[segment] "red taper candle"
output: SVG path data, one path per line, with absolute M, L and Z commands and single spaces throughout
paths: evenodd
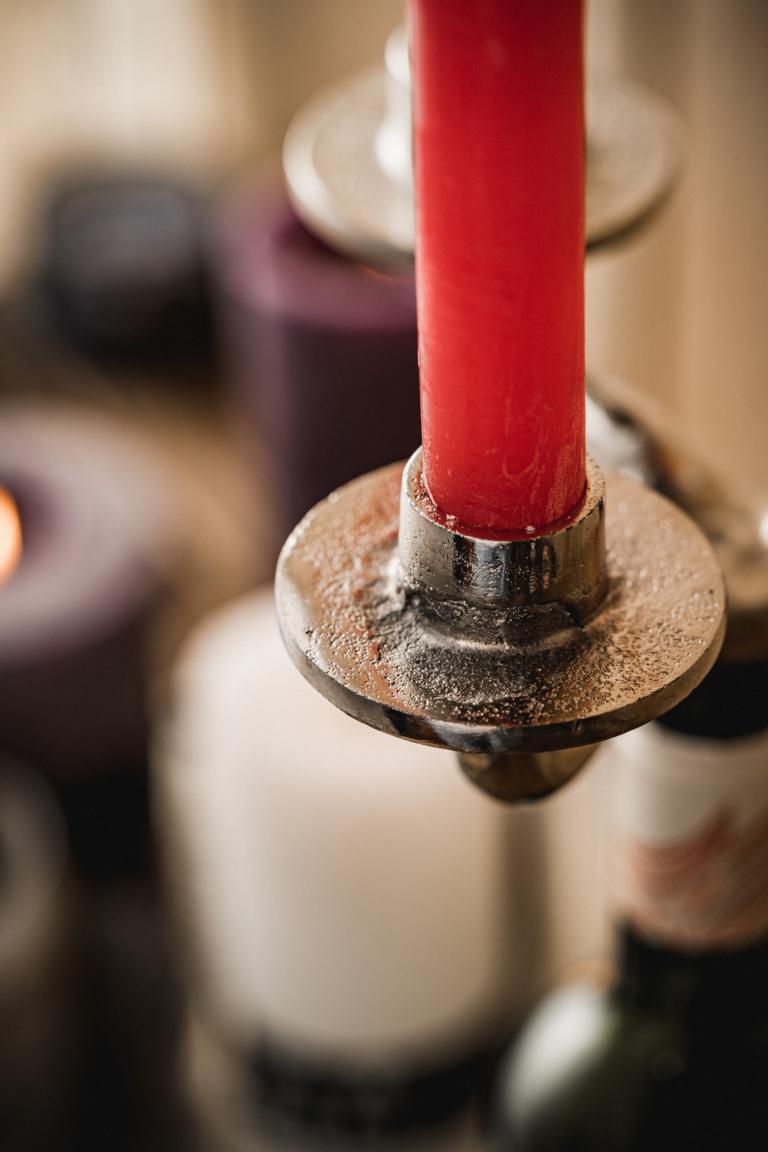
M 417 231 L 417 278 L 424 476 L 435 505 L 464 525 L 499 535 L 535 530 L 564 516 L 578 504 L 585 487 L 584 302 L 584 154 L 582 0 L 411 0 Z

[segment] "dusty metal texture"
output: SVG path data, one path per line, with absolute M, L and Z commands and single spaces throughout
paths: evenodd
M 598 457 L 623 471 L 640 472 L 646 482 L 680 506 L 696 523 L 714 547 L 724 575 L 728 601 L 727 626 L 721 658 L 724 663 L 744 663 L 768 659 L 768 508 L 758 492 L 736 488 L 728 478 L 715 474 L 688 439 L 685 431 L 669 412 L 647 395 L 623 380 L 603 374 L 588 381 L 592 395 L 587 423 L 588 441 Z
M 585 619 L 559 601 L 503 605 L 432 595 L 428 587 L 405 579 L 398 549 L 402 465 L 394 465 L 353 481 L 313 509 L 288 539 L 278 565 L 276 590 L 282 633 L 293 660 L 315 687 L 348 714 L 382 731 L 463 753 L 548 752 L 591 744 L 647 722 L 678 703 L 708 671 L 717 655 L 723 632 L 724 588 L 713 548 L 690 520 L 667 500 L 625 477 L 610 475 L 605 499 L 606 575 L 604 598 Z M 443 525 L 449 537 L 463 535 Z

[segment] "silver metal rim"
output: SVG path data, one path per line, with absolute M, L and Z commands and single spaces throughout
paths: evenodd
M 548 606 L 554 615 L 542 625 L 533 608 L 515 608 L 480 640 L 437 625 L 403 586 L 397 549 L 402 464 L 367 475 L 342 488 L 310 512 L 287 541 L 278 565 L 276 591 L 281 628 L 289 653 L 308 680 L 342 710 L 379 730 L 460 752 L 551 751 L 605 740 L 657 717 L 683 699 L 710 669 L 723 639 L 725 590 L 713 550 L 696 526 L 668 501 L 624 476 L 608 476 L 606 511 L 608 594 L 586 623 L 578 625 L 562 607 Z
M 386 115 L 386 71 L 378 67 L 343 83 L 320 91 L 295 117 L 284 140 L 283 161 L 289 194 L 296 210 L 307 226 L 336 248 L 364 262 L 390 268 L 407 267 L 413 260 L 414 236 L 412 189 L 409 183 L 395 180 L 381 163 L 375 145 Z M 587 246 L 594 247 L 618 239 L 652 214 L 672 189 L 682 162 L 682 132 L 677 117 L 659 99 L 641 87 L 622 80 L 600 77 L 590 80 L 587 96 L 588 120 L 586 211 Z

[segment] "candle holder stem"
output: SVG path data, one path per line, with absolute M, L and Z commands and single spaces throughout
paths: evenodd
M 557 790 L 572 779 L 586 764 L 596 750 L 598 744 L 544 752 L 520 752 L 489 754 L 467 753 L 458 755 L 459 766 L 464 775 L 478 788 L 493 798 L 507 804 L 538 800 Z

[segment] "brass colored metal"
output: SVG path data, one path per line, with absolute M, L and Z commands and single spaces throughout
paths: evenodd
M 678 703 L 702 679 L 714 661 L 722 639 L 724 603 L 723 581 L 712 548 L 687 517 L 662 497 L 623 476 L 609 476 L 606 500 L 600 470 L 591 463 L 586 497 L 571 519 L 538 534 L 501 541 L 464 533 L 434 510 L 421 481 L 418 452 L 402 473 L 399 464 L 369 474 L 338 490 L 308 514 L 286 543 L 278 565 L 276 589 L 282 631 L 289 652 L 305 676 L 340 709 L 382 731 L 467 754 L 526 753 L 526 759 L 464 762 L 471 777 L 496 796 L 538 796 L 560 785 L 579 766 L 574 756 L 536 758 L 529 755 L 581 748 L 647 722 Z M 505 765 L 517 780 L 501 781 Z

